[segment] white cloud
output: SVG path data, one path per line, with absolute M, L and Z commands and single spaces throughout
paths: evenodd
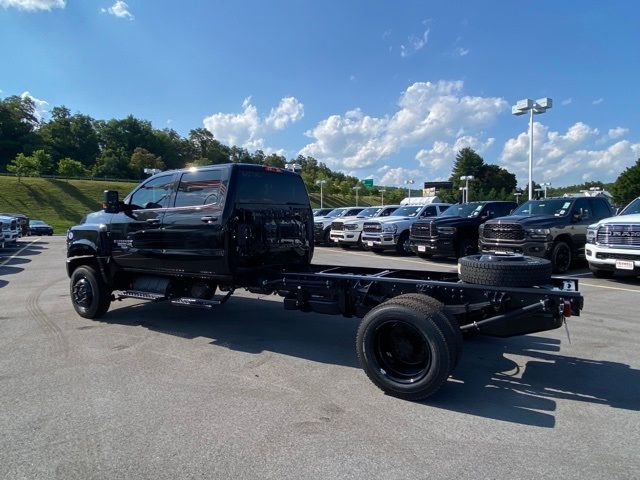
M 592 101 L 593 106 L 594 105 L 598 105 L 604 102 L 604 100 L 603 98 L 599 98 Z
M 333 166 L 347 169 L 368 167 L 378 164 L 381 159 L 389 157 L 403 148 L 438 141 L 448 141 L 464 135 L 467 130 L 487 127 L 492 123 L 500 112 L 504 111 L 508 105 L 504 99 L 495 97 L 475 97 L 462 95 L 463 81 L 416 82 L 402 93 L 398 102 L 398 108 L 391 116 L 376 117 L 367 115 L 358 108 L 349 111 L 341 115 L 333 115 L 321 121 L 311 130 L 305 133 L 314 140 L 299 152 L 304 155 L 310 155 Z
M 266 118 L 260 118 L 257 109 L 251 102 L 251 97 L 247 97 L 242 104 L 242 113 L 224 113 L 220 112 L 207 117 L 203 121 L 204 126 L 220 141 L 229 145 L 241 146 L 250 150 L 261 149 L 268 153 L 275 153 L 282 154 L 282 150 L 274 151 L 265 147 L 264 135 L 272 131 L 284 129 L 288 124 L 300 120 L 304 114 L 304 106 L 295 97 L 286 97 L 280 100 L 278 106 L 274 107 Z
M 127 3 L 121 0 L 117 0 L 112 6 L 106 9 L 104 8 L 101 9 L 101 12 L 110 14 L 118 18 L 126 19 L 130 20 L 134 20 L 134 15 L 129 11 L 129 7 Z
M 429 32 L 430 34 L 430 29 L 426 29 L 420 37 L 413 36 L 409 37 L 406 45 L 404 44 L 400 45 L 400 53 L 401 57 L 406 57 L 424 48 L 428 42 Z
M 570 96 L 569 98 L 562 100 L 561 103 L 562 106 L 566 106 L 570 105 L 573 101 L 573 100 Z
M 617 127 L 615 128 L 609 129 L 608 134 L 608 138 L 611 139 L 616 139 L 621 137 L 625 135 L 629 132 L 629 128 Z
M 582 122 L 575 123 L 564 133 L 553 131 L 541 123 L 534 122 L 534 180 L 539 181 L 550 181 L 555 185 L 567 185 L 581 183 L 585 177 L 608 181 L 612 181 L 627 167 L 634 163 L 640 154 L 640 143 L 633 143 L 627 140 L 621 140 L 610 146 L 601 148 L 597 146 L 602 138 L 598 129 L 593 128 Z M 528 132 L 523 132 L 515 138 L 509 139 L 505 143 L 500 159 L 504 167 L 517 174 L 521 183 L 526 182 L 528 175 L 528 159 L 529 137 Z M 626 129 L 611 129 L 616 139 L 626 133 Z M 612 138 L 608 132 L 607 137 Z
M 42 121 L 44 117 L 48 114 L 48 107 L 49 103 L 45 100 L 39 99 L 33 96 L 27 90 L 20 95 L 21 99 L 29 98 L 33 101 L 35 106 L 35 110 L 34 114 L 38 121 Z
M 0 0 L 0 6 L 6 8 L 16 8 L 20 10 L 31 11 L 45 10 L 49 11 L 55 8 L 65 8 L 66 4 L 66 0 Z
M 470 53 L 470 49 L 462 47 L 456 47 L 454 51 L 454 55 L 462 57 L 467 55 Z
M 407 169 L 400 167 L 396 168 L 389 168 L 383 176 L 379 180 L 378 184 L 382 186 L 405 186 L 404 181 L 412 179 L 417 183 L 411 185 L 412 189 L 420 188 L 421 179 L 424 177 L 424 172 L 414 169 Z
M 484 142 L 477 137 L 469 135 L 464 135 L 459 137 L 452 143 L 441 141 L 435 141 L 431 149 L 422 149 L 414 156 L 421 166 L 428 169 L 430 176 L 445 175 L 450 172 L 457 153 L 462 149 L 468 147 L 473 149 L 480 154 L 484 153 L 495 142 L 495 138 L 489 138 Z

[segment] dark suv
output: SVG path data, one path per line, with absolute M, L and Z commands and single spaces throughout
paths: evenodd
M 429 258 L 433 256 L 442 256 L 458 258 L 476 253 L 478 244 L 478 226 L 488 220 L 508 215 L 518 206 L 515 202 L 499 201 L 480 201 L 453 205 L 438 217 L 427 220 L 419 220 L 412 225 L 410 233 L 410 240 L 411 250 L 422 258 Z
M 615 215 L 615 211 L 605 197 L 562 197 L 528 201 L 515 210 L 512 215 L 498 219 L 488 221 L 479 227 L 480 236 L 479 245 L 482 252 L 510 252 L 546 258 L 552 262 L 554 273 L 564 273 L 569 269 L 574 258 L 584 256 L 587 226 L 600 220 Z

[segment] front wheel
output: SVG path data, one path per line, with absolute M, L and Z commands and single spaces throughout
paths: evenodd
M 405 255 L 409 255 L 413 253 L 410 247 L 409 231 L 405 231 L 399 236 L 396 246 L 396 250 L 398 254 Z
M 111 291 L 100 276 L 92 266 L 81 266 L 72 272 L 70 286 L 70 290 L 73 307 L 78 314 L 85 318 L 93 319 L 102 317 L 108 310 L 111 302 Z
M 550 258 L 553 268 L 553 272 L 561 274 L 566 273 L 569 269 L 571 265 L 572 259 L 572 253 L 570 248 L 567 243 L 562 241 L 557 241 L 554 245 L 552 249 Z

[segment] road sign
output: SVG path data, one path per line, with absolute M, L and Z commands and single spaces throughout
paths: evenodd
M 362 184 L 367 187 L 372 188 L 374 185 L 374 181 L 371 177 L 371 179 L 366 179 L 362 180 Z

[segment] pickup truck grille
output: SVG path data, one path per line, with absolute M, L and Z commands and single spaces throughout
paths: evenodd
M 382 227 L 380 223 L 376 222 L 365 222 L 363 227 L 363 231 L 369 233 L 379 233 L 382 231 Z
M 433 237 L 437 236 L 437 227 L 433 226 L 433 222 L 416 222 L 411 226 L 410 235 L 417 238 L 424 238 Z
M 331 230 L 341 231 L 344 230 L 344 222 L 340 222 L 339 221 L 335 222 L 332 222 L 331 226 Z
M 314 223 L 314 233 L 318 234 L 318 233 L 322 234 L 324 229 L 323 224 L 324 223 L 319 222 L 318 223 Z
M 599 244 L 615 246 L 640 246 L 640 225 L 627 225 L 613 224 L 599 227 L 596 240 Z
M 524 240 L 525 237 L 523 227 L 517 224 L 485 224 L 483 234 L 484 239 L 506 240 Z

